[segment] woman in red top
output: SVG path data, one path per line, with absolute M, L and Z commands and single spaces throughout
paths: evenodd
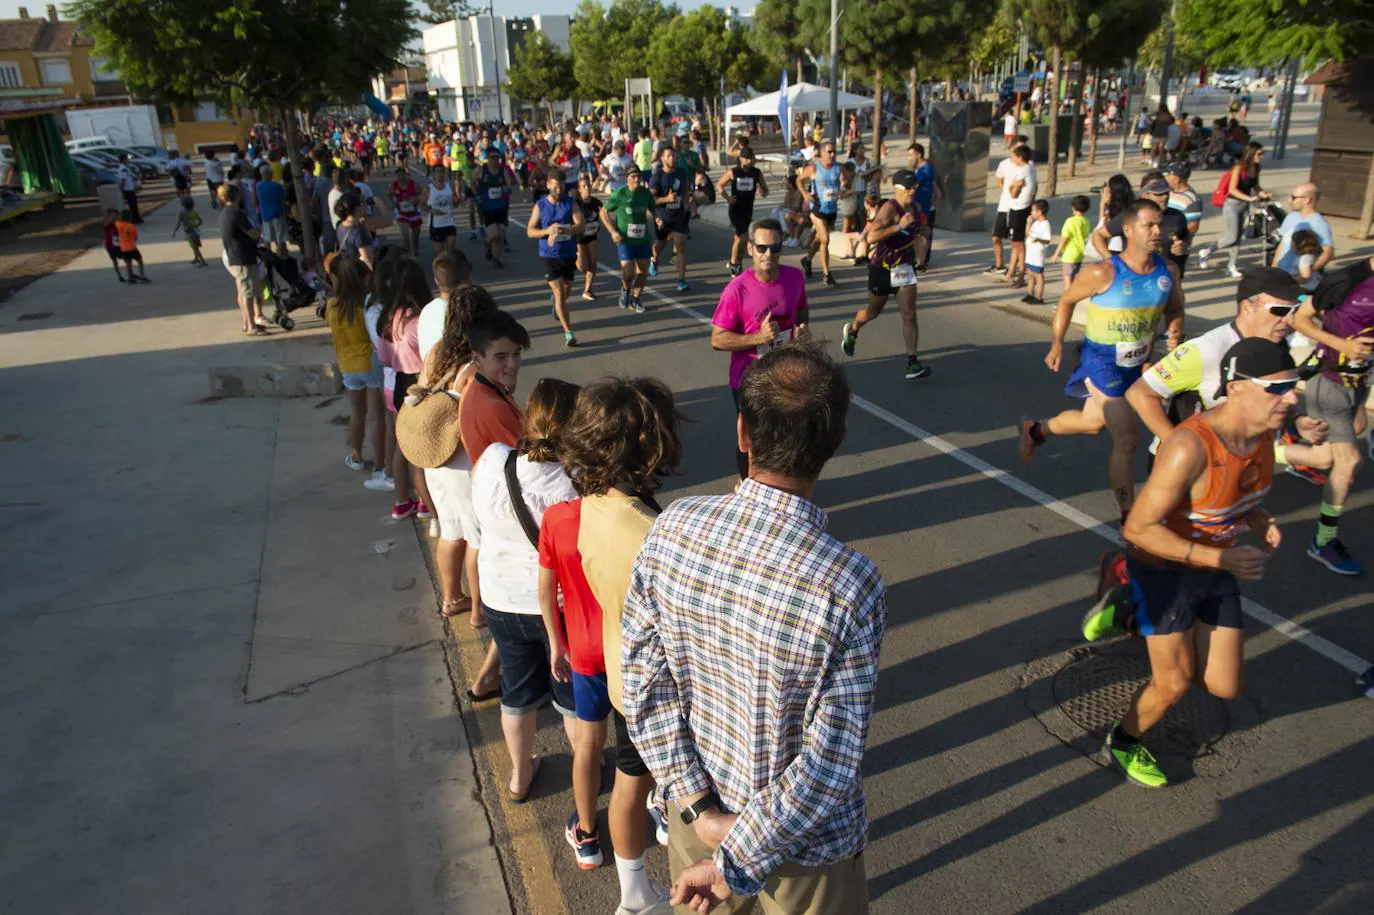
M 407 168 L 401 166 L 396 169 L 396 177 L 390 187 L 390 195 L 396 223 L 400 227 L 403 239 L 410 254 L 415 257 L 419 257 L 419 231 L 422 221 L 420 206 L 420 190 Z

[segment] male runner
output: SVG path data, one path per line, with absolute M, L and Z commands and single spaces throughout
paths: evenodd
M 812 259 L 819 250 L 824 286 L 833 287 L 836 283 L 830 271 L 829 236 L 837 218 L 839 194 L 841 183 L 841 168 L 835 160 L 835 148 L 833 142 L 827 141 L 821 145 L 818 159 L 813 161 L 798 173 L 798 186 L 804 179 L 811 182 L 810 216 L 814 231 L 813 238 L 807 254 L 800 262 L 807 279 L 812 277 Z
M 633 158 L 626 153 L 624 140 L 618 139 L 613 142 L 611 154 L 603 158 L 600 169 L 600 187 L 608 193 L 612 193 L 626 186 L 625 172 L 634 162 Z
M 660 167 L 651 174 L 648 185 L 657 205 L 655 241 L 648 274 L 657 276 L 659 258 L 668 241 L 672 241 L 679 277 L 676 289 L 682 293 L 690 288 L 685 278 L 686 268 L 686 242 L 690 235 L 690 224 L 686 200 L 692 189 L 692 179 L 689 173 L 677 165 L 676 151 L 668 146 L 661 151 Z
M 502 266 L 501 255 L 505 248 L 507 228 L 509 224 L 509 199 L 515 188 L 516 181 L 513 173 L 504 163 L 503 155 L 493 148 L 489 153 L 487 161 L 478 171 L 472 183 L 472 191 L 482 211 L 483 228 L 489 230 L 484 242 L 485 258 L 498 267 Z
M 567 302 L 576 268 L 576 239 L 582 235 L 584 226 L 582 212 L 567 193 L 565 176 L 560 169 L 550 169 L 546 183 L 547 195 L 536 200 L 527 225 L 529 236 L 538 239 L 539 254 L 545 271 L 545 276 L 553 295 L 553 313 L 565 332 L 565 346 L 571 347 L 577 344 L 571 325 Z
M 645 310 L 641 298 L 648 276 L 650 259 L 653 253 L 649 227 L 652 223 L 655 201 L 653 195 L 642 183 L 640 170 L 632 163 L 625 172 L 626 186 L 612 193 L 601 210 L 601 219 L 617 248 L 621 269 L 622 290 L 619 299 L 619 307 L 642 314 Z
M 742 272 L 741 257 L 752 220 L 756 194 L 766 197 L 768 193 L 762 172 L 754 165 L 754 154 L 751 148 L 745 146 L 740 148 L 738 155 L 738 164 L 725 172 L 717 183 L 717 189 L 728 205 L 728 217 L 734 233 L 727 268 L 731 277 L 738 277 Z
M 927 378 L 932 372 L 918 360 L 918 347 L 916 249 L 919 227 L 919 213 L 915 195 L 919 182 L 915 173 L 908 169 L 901 169 L 893 174 L 893 198 L 879 205 L 873 222 L 864 230 L 871 248 L 868 269 L 868 301 L 842 329 L 842 352 L 853 357 L 860 329 L 880 314 L 890 296 L 896 295 L 902 323 L 903 338 L 907 350 L 906 379 Z
M 1327 275 L 1312 296 L 1304 302 L 1295 319 L 1295 330 L 1318 343 L 1315 355 L 1321 372 L 1308 380 L 1305 392 L 1307 414 L 1327 422 L 1332 454 L 1331 470 L 1325 487 L 1317 531 L 1306 554 L 1337 574 L 1351 576 L 1363 573 L 1363 565 L 1353 558 L 1338 538 L 1341 513 L 1363 459 L 1358 441 L 1368 427 L 1365 406 L 1369 388 L 1369 373 L 1374 356 L 1374 258 L 1367 258 Z
M 1060 298 L 1053 321 L 1051 348 L 1044 361 L 1053 373 L 1061 368 L 1063 343 L 1074 309 L 1081 300 L 1088 305 L 1079 363 L 1064 390 L 1069 397 L 1088 400 L 1081 410 L 1067 410 L 1046 421 L 1023 418 L 1019 426 L 1021 458 L 1027 463 L 1049 435 L 1094 435 L 1107 428 L 1114 443 L 1107 472 L 1123 521 L 1134 500 L 1133 460 L 1137 445 L 1136 417 L 1123 396 L 1142 373 L 1143 364 L 1149 361 L 1157 325 L 1162 313 L 1168 323 L 1168 346 L 1171 351 L 1183 340 L 1183 299 L 1175 267 L 1155 253 L 1160 233 L 1161 209 L 1157 204 L 1142 199 L 1130 205 L 1124 223 L 1126 250 L 1107 261 L 1084 266 Z
M 1197 683 L 1220 699 L 1237 699 L 1243 688 L 1243 623 L 1237 579 L 1258 581 L 1281 539 L 1276 520 L 1260 504 L 1273 481 L 1273 434 L 1283 426 L 1287 412 L 1297 401 L 1298 372 L 1284 346 L 1259 338 L 1246 338 L 1225 353 L 1216 398 L 1225 400 L 1212 410 L 1189 417 L 1161 445 L 1156 463 L 1122 530 L 1128 545 L 1129 583 L 1112 588 L 1084 617 L 1082 631 L 1089 641 L 1124 630 L 1144 635 L 1152 673 L 1106 738 L 1106 750 L 1131 782 L 1153 789 L 1167 785 L 1167 777 L 1141 739 Z M 1234 545 L 1247 528 L 1263 541 L 1265 548 Z

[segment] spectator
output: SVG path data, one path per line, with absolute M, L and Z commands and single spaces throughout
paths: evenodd
M 844 438 L 850 389 L 842 371 L 813 345 L 793 345 L 763 355 L 744 376 L 737 432 L 741 449 L 749 453 L 749 476 L 732 495 L 680 499 L 656 520 L 637 557 L 625 601 L 621 654 L 628 731 L 669 802 L 669 855 L 674 877 L 673 903 L 702 911 L 731 896 L 762 897 L 765 911 L 855 913 L 867 912 L 863 856 L 868 824 L 860 768 L 872 705 L 886 611 L 885 587 L 873 562 L 824 533 L 827 515 L 810 500 L 819 475 Z
M 218 192 L 222 209 L 220 217 L 220 231 L 223 248 L 223 260 L 228 271 L 235 281 L 237 301 L 243 320 L 243 333 L 253 335 L 265 335 L 268 324 L 262 317 L 259 293 L 257 242 L 260 233 L 253 225 L 241 208 L 242 194 L 237 184 L 226 183 L 221 185 Z
M 1315 234 L 1320 242 L 1321 250 L 1310 270 L 1320 278 L 1321 273 L 1334 257 L 1334 236 L 1329 223 L 1317 210 L 1320 192 L 1314 183 L 1304 183 L 1297 186 L 1289 196 L 1294 208 L 1286 215 L 1280 226 L 1280 240 L 1275 253 L 1275 266 L 1291 274 L 1298 274 L 1298 253 L 1293 243 L 1294 234 L 1302 228 Z
M 274 252 L 280 256 L 288 256 L 288 242 L 284 214 L 286 192 L 284 186 L 278 181 L 273 179 L 270 166 L 265 163 L 259 171 L 261 178 L 257 185 L 256 191 L 262 219 L 261 237 L 263 242 L 271 246 Z
M 205 156 L 205 171 L 207 188 L 211 199 L 212 209 L 218 209 L 220 205 L 219 188 L 225 181 L 224 164 L 218 159 L 214 150 L 208 150 Z
M 127 208 L 131 215 L 131 222 L 136 225 L 143 223 L 139 212 L 137 196 L 138 179 L 134 168 L 130 163 L 130 157 L 128 153 L 122 153 L 119 157 L 119 164 L 116 170 L 116 174 L 121 192 Z

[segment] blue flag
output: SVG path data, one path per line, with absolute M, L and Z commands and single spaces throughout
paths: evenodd
M 787 90 L 788 92 L 788 78 L 787 69 L 782 70 L 778 113 L 780 120 L 785 148 L 790 149 L 791 137 Z

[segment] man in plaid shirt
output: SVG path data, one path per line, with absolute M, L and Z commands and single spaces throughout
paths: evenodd
M 860 915 L 868 911 L 864 867 L 867 821 L 860 770 L 873 699 L 886 611 L 886 588 L 873 562 L 824 533 L 826 514 L 810 501 L 822 468 L 843 441 L 850 390 L 841 370 L 817 348 L 803 344 L 773 350 L 751 366 L 740 387 L 739 449 L 749 455 L 749 477 L 731 495 L 680 499 L 658 518 L 638 554 L 624 608 L 622 650 L 625 714 L 633 741 L 670 803 L 669 856 L 674 881 L 673 902 L 701 913 L 723 904 L 724 911 L 827 915 Z

